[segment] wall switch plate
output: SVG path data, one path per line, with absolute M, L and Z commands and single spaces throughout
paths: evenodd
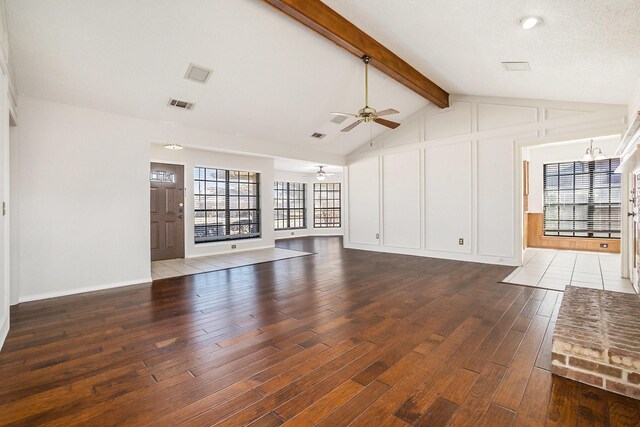
M 237 245 L 233 244 L 232 246 L 231 244 L 231 249 L 236 249 L 237 247 Z
M 600 243 L 600 248 L 608 248 L 608 244 L 606 243 Z
M 464 240 L 463 238 L 459 238 L 458 240 L 458 244 L 460 245 L 464 245 Z

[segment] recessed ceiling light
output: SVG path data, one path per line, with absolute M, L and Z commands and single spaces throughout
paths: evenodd
M 212 73 L 212 70 L 195 64 L 191 63 L 188 68 L 185 74 L 184 78 L 189 80 L 203 84 L 206 84 L 208 80 Z
M 542 22 L 542 18 L 541 18 L 537 16 L 526 16 L 526 17 L 521 18 L 520 23 L 523 29 L 527 30 L 531 29 Z
M 531 69 L 529 63 L 525 61 L 510 61 L 506 62 L 501 63 L 505 69 L 505 70 L 510 71 L 531 71 Z
M 181 144 L 173 143 L 165 143 L 164 146 L 165 149 L 172 150 L 181 150 L 184 148 Z

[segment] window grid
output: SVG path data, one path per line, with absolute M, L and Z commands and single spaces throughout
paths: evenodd
M 274 184 L 274 230 L 301 229 L 306 228 L 306 184 L 302 183 L 275 181 Z
M 314 228 L 337 228 L 341 227 L 341 190 L 340 183 L 314 183 Z
M 224 240 L 231 240 L 260 237 L 259 173 L 200 167 L 194 167 L 194 179 L 195 243 L 200 243 Z
M 544 236 L 557 236 L 599 238 L 620 238 L 621 222 L 621 176 L 614 172 L 621 162 L 618 158 L 586 162 L 569 162 L 545 164 L 543 168 L 544 194 Z

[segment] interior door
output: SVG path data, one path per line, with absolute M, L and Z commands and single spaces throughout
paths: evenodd
M 151 261 L 180 258 L 184 258 L 184 166 L 178 165 L 155 163 L 151 163 L 150 180 L 151 252 Z

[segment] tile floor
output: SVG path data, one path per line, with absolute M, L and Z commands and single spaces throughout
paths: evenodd
M 525 251 L 523 262 L 523 266 L 518 268 L 505 278 L 503 282 L 564 291 L 566 285 L 630 293 L 636 293 L 630 281 L 620 276 L 620 254 L 615 254 L 530 248 Z
M 152 261 L 152 279 L 154 280 L 220 270 L 229 268 L 245 266 L 263 262 L 274 261 L 308 255 L 312 253 L 278 248 L 269 248 L 210 256 L 182 259 L 177 259 L 157 261 Z

